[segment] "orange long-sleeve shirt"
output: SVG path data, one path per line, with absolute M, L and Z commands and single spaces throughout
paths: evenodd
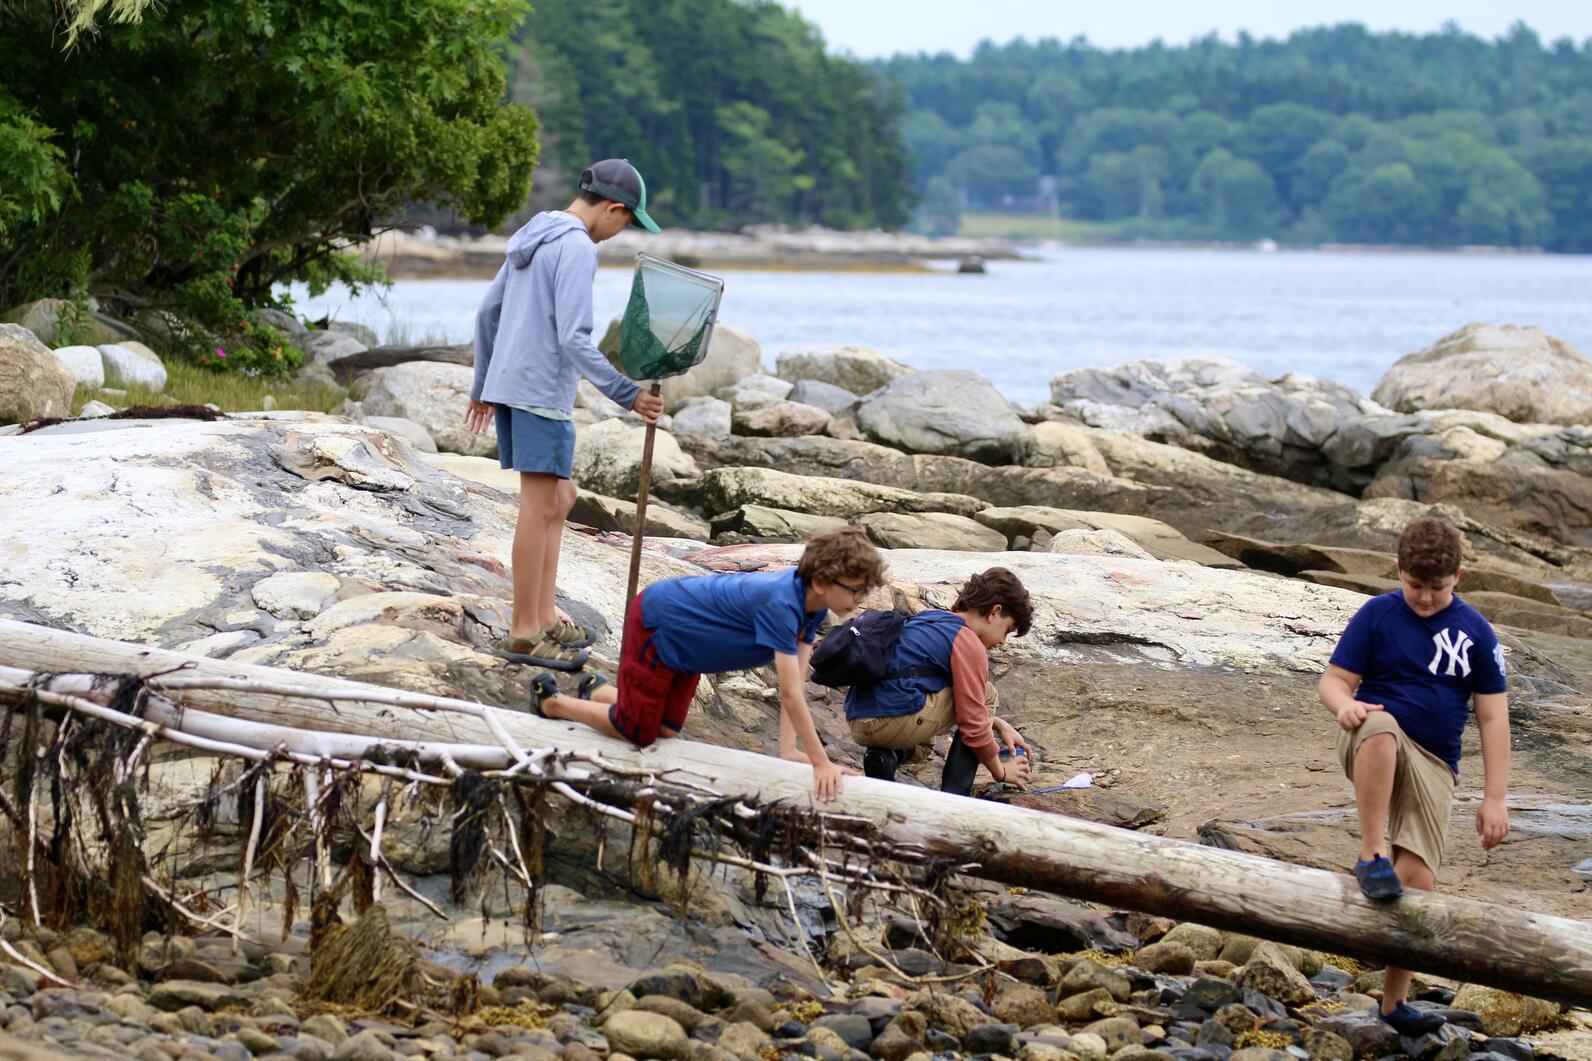
M 953 643 L 950 665 L 957 725 L 964 744 L 982 761 L 998 752 L 998 746 L 985 702 L 985 694 L 989 673 L 988 652 L 972 629 L 964 626 L 958 633 Z

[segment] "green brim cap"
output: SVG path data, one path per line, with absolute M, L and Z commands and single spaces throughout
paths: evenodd
M 632 226 L 655 234 L 660 232 L 660 228 L 647 212 L 647 192 L 645 182 L 634 166 L 621 157 L 596 162 L 582 174 L 579 188 L 630 208 L 635 217 Z

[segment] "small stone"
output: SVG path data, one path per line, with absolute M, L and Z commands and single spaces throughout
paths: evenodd
M 196 1006 L 209 1012 L 227 1005 L 242 1007 L 248 1004 L 248 998 L 229 985 L 185 980 L 169 980 L 157 985 L 151 990 L 148 1000 L 150 1005 L 158 1009 L 170 1011 L 180 1010 L 185 1007 Z
M 1228 1061 L 1293 1061 L 1292 1056 L 1284 1051 L 1266 1047 L 1249 1047 L 1232 1052 Z
M 1179 943 L 1189 948 L 1197 960 L 1209 960 L 1218 958 L 1223 946 L 1223 933 L 1216 929 L 1190 922 L 1185 922 L 1175 926 L 1162 937 L 1162 941 Z
M 1017 1025 L 1004 1023 L 987 1023 L 972 1027 L 963 1039 L 963 1044 L 969 1052 L 977 1054 L 996 1054 L 1009 1055 L 1013 1053 L 1015 1048 L 1015 1033 L 1019 1030 Z
M 1218 1008 L 1213 1015 L 1213 1019 L 1223 1024 L 1235 1035 L 1255 1029 L 1260 1024 L 1256 1013 L 1241 1003 L 1233 1003 Z
M 1103 988 L 1095 988 L 1090 990 L 1067 996 L 1057 1003 L 1055 1010 L 1056 1017 L 1065 1022 L 1078 1022 L 1116 1015 L 1118 1004 L 1109 991 Z
M 1108 1054 L 1111 1045 L 1100 1035 L 1086 1030 L 1071 1035 L 1068 1049 L 1082 1061 L 1104 1061 Z
M 123 1019 L 134 1023 L 147 1025 L 154 1016 L 156 1011 L 136 996 L 124 994 L 114 996 L 107 1001 L 105 1009 Z
M 927 1019 L 929 1028 L 946 1033 L 959 1041 L 975 1026 L 988 1022 L 988 1016 L 967 1000 L 939 991 L 920 990 L 903 1003 L 903 1017 L 908 1012 L 921 1012 Z
M 148 1026 L 154 1031 L 167 1035 L 182 1035 L 186 1030 L 182 1021 L 175 1013 L 159 1012 L 148 1020 Z
M 303 1021 L 300 1026 L 300 1033 L 314 1036 L 336 1047 L 344 1043 L 350 1036 L 341 1020 L 328 1014 L 318 1014 Z
M 750 1023 L 764 1033 L 772 1032 L 777 1023 L 768 1007 L 761 1002 L 750 999 L 742 999 L 722 1015 L 730 1023 Z
M 754 1024 L 744 1021 L 737 1021 L 727 1025 L 715 1044 L 722 1050 L 741 1058 L 752 1059 L 757 1058 L 761 1049 L 771 1041 L 769 1035 Z
M 1115 1061 L 1176 1061 L 1173 1055 L 1165 1051 L 1140 1045 L 1128 1045 L 1112 1055 Z
M 236 1033 L 238 1042 L 248 1050 L 251 1055 L 257 1056 L 279 1050 L 281 1046 L 276 1039 L 269 1035 L 254 1028 L 245 1026 Z
M 690 1035 L 707 1016 L 691 1005 L 673 997 L 661 995 L 647 995 L 638 1000 L 634 1008 L 638 1010 L 664 1015 L 676 1021 Z
M 1230 1047 L 1234 1040 L 1235 1036 L 1228 1026 L 1218 1020 L 1212 1019 L 1201 1025 L 1195 1036 L 1195 1045 Z
M 1023 1044 L 1017 1055 L 1019 1061 L 1079 1061 L 1078 1057 L 1074 1052 L 1049 1042 L 1037 1041 L 1030 1041 Z
M 334 1049 L 331 1061 L 391 1061 L 396 1054 L 371 1030 L 365 1030 L 354 1036 L 347 1038 Z
M 1179 942 L 1163 940 L 1140 948 L 1134 956 L 1134 964 L 1147 972 L 1174 975 L 1188 975 L 1194 971 L 1195 953 L 1187 946 Z
M 1138 1024 L 1133 1018 L 1125 1016 L 1117 1016 L 1094 1022 L 1081 1029 L 1082 1033 L 1098 1036 L 1106 1045 L 1107 1051 L 1113 1053 L 1124 1046 L 1133 1045 L 1142 1045 L 1142 1038 Z M 1073 1036 L 1073 1044 L 1077 1043 L 1077 1036 Z
M 643 1058 L 682 1059 L 689 1057 L 691 1045 L 685 1031 L 677 1021 L 661 1014 L 631 1009 L 612 1015 L 604 1022 L 602 1031 L 612 1050 Z M 655 981 L 656 977 L 644 978 Z
M 871 1055 L 883 1061 L 903 1061 L 921 1049 L 921 1044 L 897 1026 L 890 1025 L 874 1039 L 869 1049 Z
M 1300 1006 L 1316 1001 L 1315 989 L 1289 958 L 1276 944 L 1260 942 L 1234 980 L 1239 986 L 1252 989 L 1288 1005 Z
M 1219 959 L 1214 959 L 1206 961 L 1195 961 L 1195 971 L 1201 974 L 1230 980 L 1238 968 L 1235 964 Z
M 1317 1028 L 1309 1028 L 1302 1031 L 1300 1044 L 1309 1054 L 1311 1058 L 1320 1061 L 1353 1061 L 1354 1049 L 1344 1038 L 1330 1031 Z
M 562 1053 L 563 1061 L 600 1061 L 600 1056 L 589 1046 L 577 1040 L 572 1040 L 563 1044 Z
M 330 603 L 340 584 L 335 576 L 322 572 L 278 572 L 255 583 L 251 591 L 253 601 L 261 609 L 280 619 L 309 619 L 319 614 Z
M 992 1008 L 994 1015 L 1003 1022 L 1014 1023 L 1024 1028 L 1049 1022 L 1054 1019 L 1055 1009 L 1049 1002 L 1044 991 L 1029 984 L 1008 985 L 997 997 Z
M 834 1032 L 844 1040 L 849 1048 L 867 1050 L 874 1037 L 871 1022 L 861 1015 L 848 1014 L 830 1014 L 816 1019 L 812 1024 L 812 1028 L 826 1028 Z
M 1064 996 L 1079 993 L 1095 988 L 1104 988 L 1118 1002 L 1126 1001 L 1131 993 L 1131 982 L 1128 977 L 1119 971 L 1089 959 L 1077 961 L 1066 973 L 1061 982 L 1061 991 Z

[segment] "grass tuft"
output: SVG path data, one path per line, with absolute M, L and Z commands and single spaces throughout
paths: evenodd
M 287 378 L 250 377 L 239 374 L 218 372 L 173 358 L 165 362 L 168 378 L 164 392 L 155 393 L 140 385 L 128 387 L 125 394 L 108 396 L 101 390 L 79 386 L 72 401 L 72 411 L 75 416 L 89 400 L 99 400 L 119 410 L 138 405 L 216 405 L 226 413 L 260 411 L 267 395 L 273 397 L 276 410 L 298 410 L 328 412 L 348 395 L 346 389 L 310 381 L 300 383 Z

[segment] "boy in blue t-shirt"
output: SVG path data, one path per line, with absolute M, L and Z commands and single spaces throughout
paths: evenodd
M 554 674 L 541 674 L 533 681 L 533 710 L 544 717 L 571 720 L 646 748 L 659 738 L 679 735 L 701 676 L 774 664 L 779 688 L 781 745 L 786 757 L 812 765 L 817 799 L 829 803 L 840 793 L 842 769 L 829 760 L 818 736 L 803 692 L 817 629 L 829 611 L 853 612 L 867 593 L 883 583 L 884 561 L 862 531 L 848 527 L 814 536 L 794 569 L 682 577 L 655 583 L 636 596 L 626 615 L 616 686 L 593 673 L 580 682 L 578 698 L 560 694 Z
M 1498 638 L 1485 619 L 1453 593 L 1461 572 L 1462 538 L 1454 526 L 1428 516 L 1407 525 L 1398 542 L 1397 571 L 1403 588 L 1368 600 L 1349 623 L 1320 681 L 1318 696 L 1339 721 L 1339 757 L 1355 789 L 1362 844 L 1355 874 L 1365 894 L 1371 899 L 1394 899 L 1406 886 L 1431 891 L 1443 856 L 1465 721 L 1474 700 L 1484 763 L 1484 795 L 1475 823 L 1484 849 L 1498 845 L 1509 831 L 1506 796 L 1510 757 L 1506 670 Z M 1403 1035 L 1415 1036 L 1437 1030 L 1444 1019 L 1406 1004 L 1411 972 L 1387 967 L 1381 1005 L 1382 1018 Z

